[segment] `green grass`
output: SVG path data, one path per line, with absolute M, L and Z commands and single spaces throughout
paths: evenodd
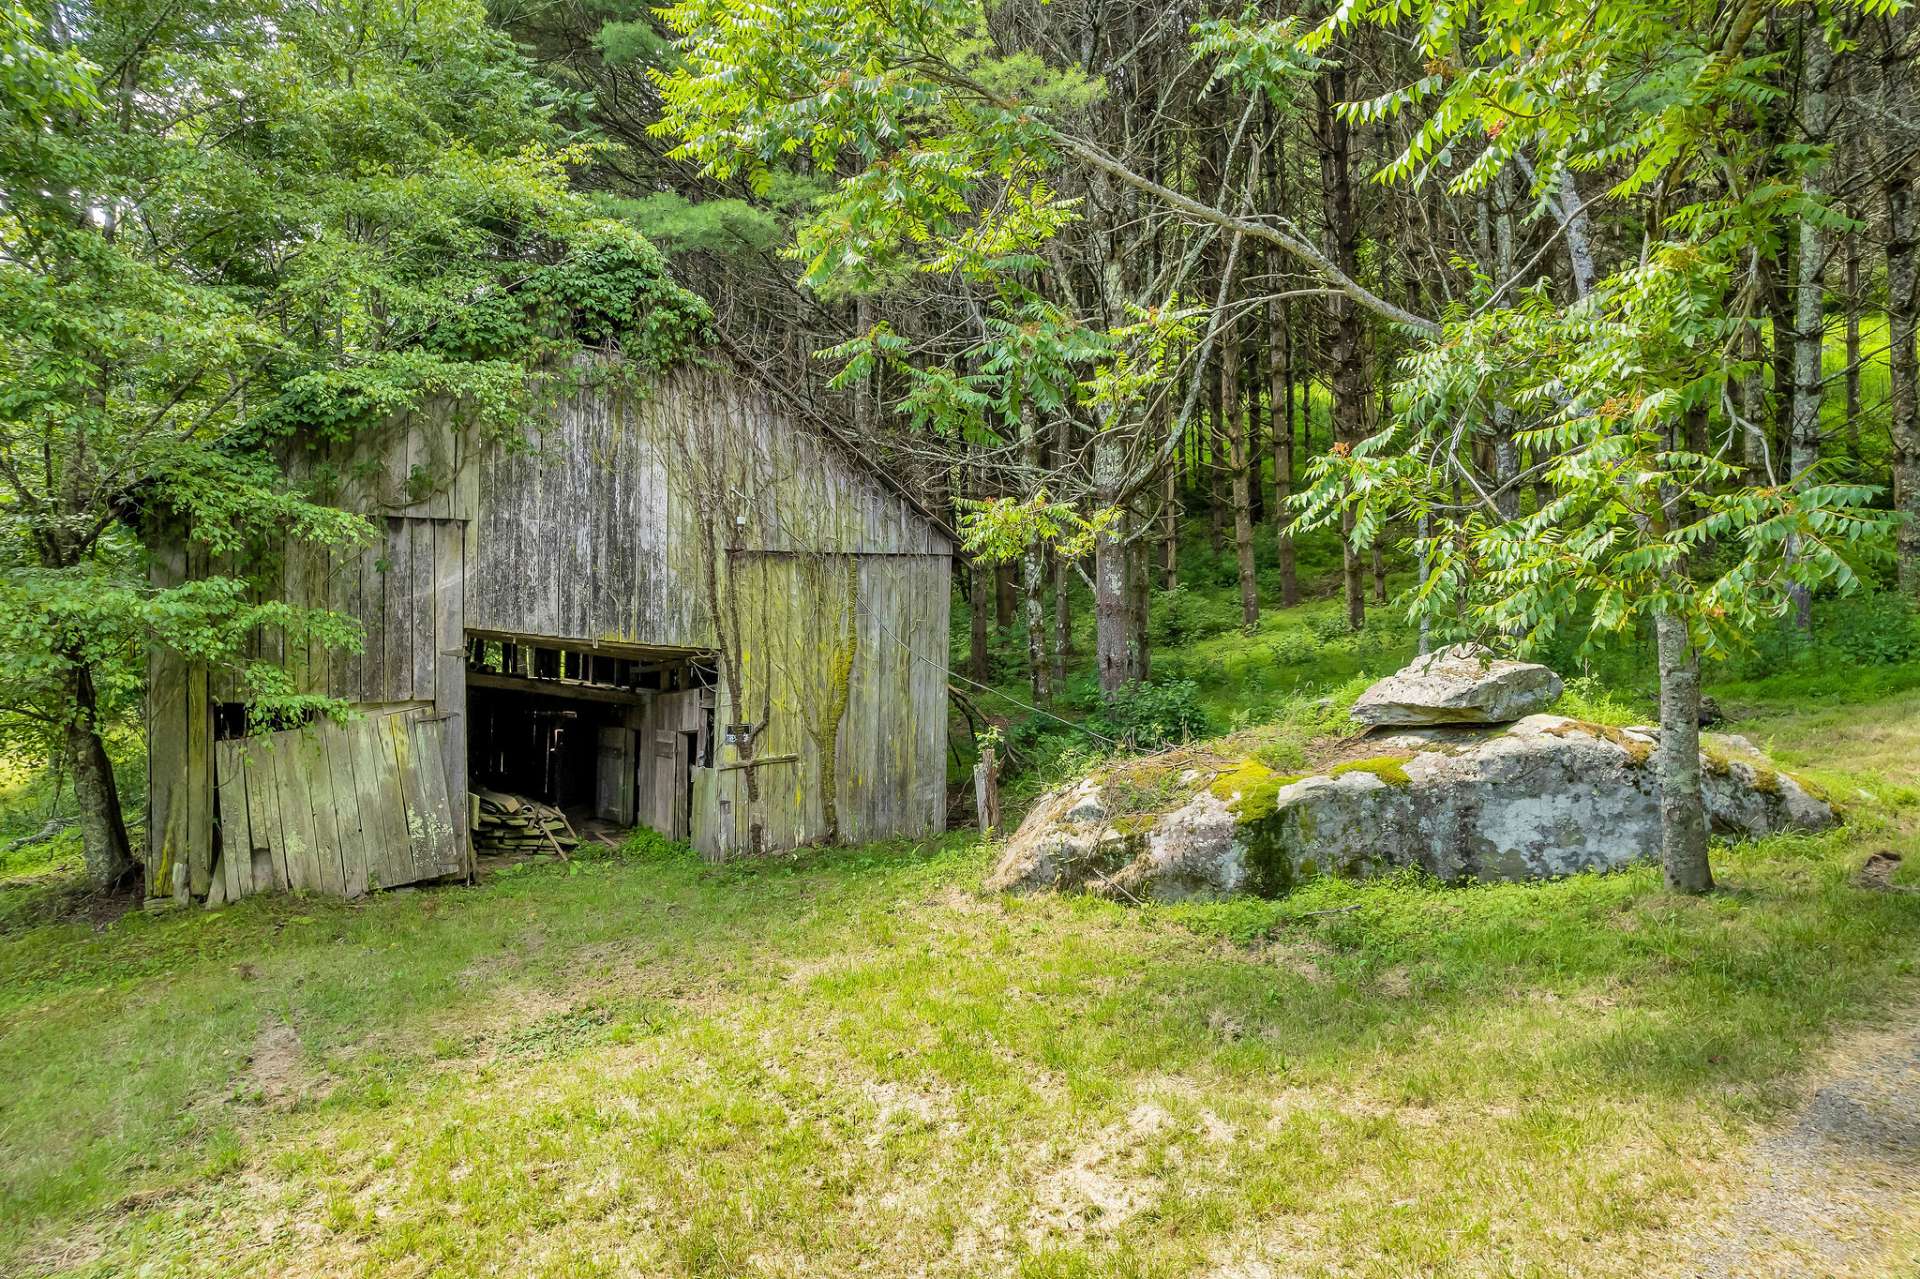
M 1190 1275 L 1265 1258 L 1280 1274 L 1644 1274 L 1677 1264 L 1670 1234 L 1713 1213 L 1734 1191 L 1738 1152 L 1792 1099 L 1797 1074 L 1840 1027 L 1884 1015 L 1909 989 L 1920 947 L 1920 896 L 1857 889 L 1850 877 L 1866 851 L 1910 840 L 1920 813 L 1920 699 L 1886 702 L 1787 714 L 1775 705 L 1739 725 L 1854 807 L 1847 831 L 1717 850 L 1723 893 L 1701 901 L 1665 896 L 1651 867 L 1539 885 L 1449 888 L 1413 879 L 1316 883 L 1286 899 L 1132 910 L 1083 899 L 1000 899 L 977 891 L 992 854 L 961 837 L 719 869 L 661 854 L 529 869 L 479 887 L 389 894 L 358 904 L 285 899 L 87 924 L 24 924 L 0 934 L 0 1270 L 79 1274 Z

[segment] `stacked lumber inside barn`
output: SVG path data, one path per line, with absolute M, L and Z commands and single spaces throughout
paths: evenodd
M 475 853 L 479 855 L 500 854 L 548 854 L 567 858 L 578 844 L 578 838 L 564 813 L 559 809 L 524 796 L 477 787 L 471 791 L 470 820 Z

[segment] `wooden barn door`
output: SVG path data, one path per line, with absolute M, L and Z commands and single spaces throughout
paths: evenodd
M 367 716 L 346 726 L 324 721 L 304 728 L 217 742 L 215 760 L 221 853 L 210 900 L 228 900 L 270 890 L 300 890 L 352 897 L 379 888 L 466 874 L 467 864 L 443 769 L 446 722 L 423 707 Z
M 632 826 L 635 820 L 635 784 L 634 731 L 626 727 L 612 726 L 599 728 L 596 801 L 596 817 L 624 826 Z
M 698 737 L 703 715 L 699 689 L 660 694 L 650 703 L 643 728 L 638 732 L 638 775 L 637 818 L 640 823 L 676 839 L 685 840 L 691 836 L 691 769 L 699 747 Z

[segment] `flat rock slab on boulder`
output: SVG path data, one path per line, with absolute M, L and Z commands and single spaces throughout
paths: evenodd
M 1657 731 L 1603 727 L 1552 715 L 1533 715 L 1507 728 L 1424 728 L 1371 740 L 1380 753 L 1307 776 L 1283 776 L 1251 759 L 1143 783 L 1144 760 L 1120 766 L 1043 797 L 1012 837 L 987 886 L 1005 891 L 1069 890 L 1135 901 L 1217 897 L 1242 891 L 1272 897 L 1315 875 L 1365 876 L 1415 866 L 1445 881 L 1514 881 L 1614 868 L 1657 854 L 1660 842 L 1659 787 L 1653 764 Z M 1787 829 L 1820 830 L 1836 820 L 1828 805 L 1733 738 L 1703 751 L 1703 785 L 1711 825 L 1721 834 L 1756 837 Z M 1144 794 L 1159 799 L 1154 812 L 1131 811 Z
M 1417 658 L 1401 671 L 1374 684 L 1358 699 L 1351 713 L 1355 720 L 1373 726 L 1408 726 L 1511 723 L 1546 709 L 1562 693 L 1562 681 L 1551 669 L 1541 665 L 1497 658 L 1479 645 L 1459 644 Z

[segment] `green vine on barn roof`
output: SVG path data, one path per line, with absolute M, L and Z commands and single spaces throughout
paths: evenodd
M 391 350 L 289 376 L 259 420 L 265 437 L 302 439 L 312 446 L 351 439 L 365 430 L 439 399 L 457 406 L 457 420 L 488 438 L 511 438 L 541 400 L 575 393 L 585 381 L 616 378 L 638 393 L 656 376 L 700 355 L 715 339 L 707 302 L 672 280 L 663 256 L 637 231 L 617 222 L 593 221 L 567 241 L 550 245 L 544 261 L 516 265 L 514 277 L 486 283 L 460 299 L 436 294 L 393 326 L 408 336 Z

